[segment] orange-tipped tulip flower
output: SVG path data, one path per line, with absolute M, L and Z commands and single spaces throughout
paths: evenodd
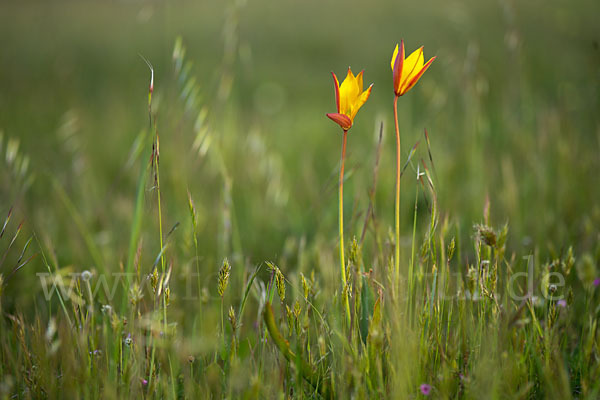
M 394 91 L 397 96 L 402 96 L 414 86 L 423 74 L 429 67 L 436 57 L 431 58 L 428 62 L 424 64 L 423 47 L 421 47 L 413 52 L 408 58 L 405 58 L 404 44 L 402 40 L 399 49 L 397 44 L 391 61 L 391 67 L 393 71 L 393 75 Z
M 337 113 L 332 113 L 326 114 L 330 119 L 339 124 L 342 129 L 346 131 L 351 128 L 354 119 L 358 111 L 369 97 L 372 89 L 372 84 L 363 92 L 363 70 L 355 77 L 350 68 L 348 68 L 348 74 L 340 86 L 336 75 L 332 72 L 335 88 Z

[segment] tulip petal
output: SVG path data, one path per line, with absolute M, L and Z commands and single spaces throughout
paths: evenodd
M 394 66 L 396 61 L 396 58 L 398 54 L 399 49 L 398 44 L 397 44 L 393 52 L 393 55 L 391 61 L 391 69 L 394 70 Z
M 370 96 L 373 85 L 372 83 L 367 89 L 359 95 L 353 107 L 351 118 L 353 120 L 356 115 L 358 111 L 366 102 Z
M 340 99 L 339 86 L 339 82 L 337 77 L 333 71 L 331 72 L 334 80 L 335 91 L 335 95 L 337 111 L 340 112 Z
M 404 43 L 401 39 L 400 53 L 398 55 L 398 45 L 395 50 L 393 59 L 394 63 L 392 68 L 393 70 L 393 79 L 394 91 L 397 96 L 402 94 L 400 91 L 402 72 L 404 68 L 404 60 L 405 52 Z
M 352 121 L 350 117 L 346 115 L 338 113 L 329 113 L 327 114 L 326 114 L 328 118 L 337 123 L 342 129 L 347 130 L 352 126 Z
M 411 89 L 418 81 L 420 78 L 429 67 L 435 59 L 437 57 L 432 57 L 420 70 L 420 71 L 413 76 L 407 84 L 405 90 L 404 88 L 404 93 Z
M 417 57 L 414 66 L 411 71 L 409 77 L 408 75 L 408 79 L 410 79 L 419 72 L 422 68 L 424 64 L 424 56 L 423 47 L 414 52 L 417 53 Z
M 362 70 L 356 77 L 358 92 L 358 93 L 362 92 L 363 88 L 363 76 L 364 70 Z
M 347 76 L 340 86 L 339 93 L 340 91 L 340 106 L 339 113 L 345 114 L 349 116 L 351 113 L 351 109 L 352 105 L 358 96 L 359 94 L 359 90 L 357 86 L 357 80 L 349 67 Z
M 402 71 L 402 75 L 400 85 L 400 90 L 401 94 L 407 93 L 406 92 L 405 88 L 409 79 L 413 76 L 422 68 L 423 64 L 423 46 L 414 51 L 410 56 L 405 59 L 404 63 L 404 67 Z

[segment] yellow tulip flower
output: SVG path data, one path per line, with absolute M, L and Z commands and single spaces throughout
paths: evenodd
M 423 46 L 416 50 L 407 58 L 405 58 L 404 44 L 401 40 L 400 51 L 399 50 L 398 45 L 396 45 L 391 62 L 391 67 L 393 71 L 393 75 L 394 91 L 397 96 L 402 96 L 414 86 L 423 74 L 429 67 L 436 57 L 432 57 L 428 62 L 424 64 Z
M 330 119 L 339 124 L 341 128 L 345 131 L 349 130 L 353 124 L 353 121 L 358 111 L 369 97 L 372 89 L 372 84 L 363 92 L 363 70 L 355 77 L 349 66 L 347 75 L 340 86 L 337 76 L 332 72 L 335 88 L 337 113 L 332 113 L 326 114 Z

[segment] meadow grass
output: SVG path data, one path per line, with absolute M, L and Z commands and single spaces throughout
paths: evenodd
M 218 5 L 96 4 L 20 5 L 12 2 L 0 6 L 0 70 L 4 75 L 0 100 L 0 398 L 323 398 L 592 399 L 600 397 L 600 271 L 600 188 L 596 172 L 600 166 L 598 39 L 593 26 L 598 4 L 583 0 L 568 8 L 557 1 L 518 4 L 510 1 L 449 3 L 436 1 L 433 9 L 378 0 L 366 9 L 354 0 L 341 21 L 336 6 L 316 1 L 288 4 L 236 0 Z M 399 242 L 394 228 L 395 157 L 390 58 L 393 47 L 403 36 L 410 51 L 421 45 L 438 58 L 416 87 L 398 102 L 398 119 L 403 142 Z M 343 210 L 337 209 L 340 129 L 324 117 L 334 106 L 329 70 L 344 71 L 348 64 L 365 71 L 365 82 L 375 82 L 373 93 L 348 133 Z M 338 212 L 344 211 L 346 285 L 341 284 Z M 356 32 L 343 29 L 348 22 L 363 27 Z M 53 32 L 57 45 L 42 33 Z M 400 253 L 397 275 L 395 254 Z

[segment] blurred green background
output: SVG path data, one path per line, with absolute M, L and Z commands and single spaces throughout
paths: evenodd
M 419 84 L 398 102 L 404 158 L 415 141 L 422 140 L 414 162 L 428 158 L 423 137 L 424 127 L 429 131 L 441 214 L 449 219 L 458 238 L 468 241 L 473 223 L 482 221 L 486 196 L 490 201 L 491 225 L 510 224 L 509 252 L 523 257 L 537 249 L 555 254 L 570 245 L 587 250 L 597 239 L 599 222 L 600 111 L 600 3 L 592 0 L 467 1 L 284 1 L 250 0 L 246 1 L 2 2 L 0 6 L 0 211 L 4 216 L 10 207 L 45 249 L 55 253 L 59 267 L 72 266 L 75 271 L 92 268 L 116 270 L 126 262 L 140 171 L 148 165 L 151 148 L 147 106 L 149 71 L 140 54 L 155 66 L 154 109 L 160 141 L 160 165 L 165 232 L 178 223 L 169 257 L 182 275 L 189 271 L 194 256 L 187 196 L 188 189 L 197 208 L 199 252 L 202 267 L 211 277 L 225 256 L 247 265 L 275 259 L 284 271 L 308 265 L 334 280 L 336 275 L 337 205 L 337 173 L 341 140 L 340 129 L 324 116 L 335 108 L 331 70 L 342 79 L 349 64 L 355 72 L 365 69 L 365 83 L 375 83 L 371 98 L 361 110 L 349 135 L 345 205 L 348 237 L 360 235 L 368 202 L 380 123 L 385 124 L 375 207 L 379 231 L 386 232 L 393 224 L 394 147 L 390 59 L 394 46 L 403 38 L 409 52 L 424 44 L 426 58 L 438 56 Z M 146 271 L 159 251 L 155 197 L 150 176 L 145 183 L 142 236 Z M 417 172 L 410 166 L 402 184 L 402 230 L 410 246 Z M 45 267 L 38 256 L 8 289 L 17 291 Z M 178 69 L 172 55 L 177 36 L 186 49 L 183 69 Z M 97 247 L 103 267 L 91 255 L 87 235 Z M 422 212 L 418 228 L 426 227 L 427 213 Z M 425 208 L 431 200 L 420 196 L 419 207 Z M 463 261 L 472 250 L 465 244 Z M 207 117 L 196 125 L 198 114 Z

